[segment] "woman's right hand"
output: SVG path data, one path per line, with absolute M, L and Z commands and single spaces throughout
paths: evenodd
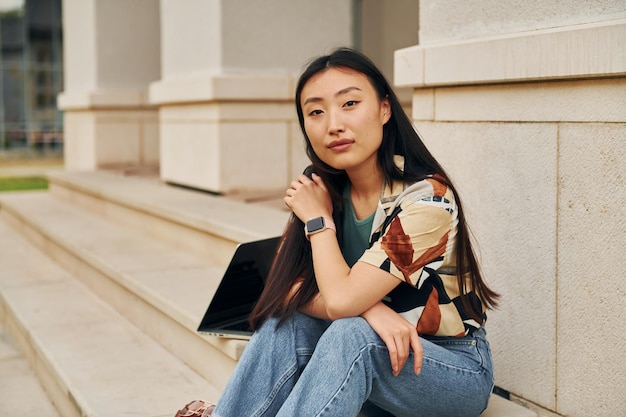
M 408 358 L 411 349 L 414 353 L 414 370 L 415 374 L 421 373 L 423 354 L 423 349 L 415 326 L 401 316 L 390 308 L 381 302 L 379 302 L 361 315 L 379 336 L 387 346 L 389 352 L 392 370 L 394 376 L 398 375 L 405 364 Z
M 290 183 L 290 187 L 286 192 L 284 199 L 285 203 L 300 220 L 304 223 L 313 218 L 320 216 L 332 218 L 333 209 L 332 202 L 329 192 L 321 177 L 313 172 L 310 178 L 303 174 Z

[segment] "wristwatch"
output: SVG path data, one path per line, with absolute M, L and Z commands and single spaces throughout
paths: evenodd
M 322 217 L 318 217 L 308 220 L 305 224 L 304 231 L 308 240 L 311 234 L 312 235 L 323 231 L 327 229 L 331 229 L 336 232 L 336 228 L 334 222 L 328 218 Z

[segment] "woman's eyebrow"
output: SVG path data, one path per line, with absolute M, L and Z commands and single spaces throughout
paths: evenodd
M 333 95 L 336 97 L 349 93 L 351 91 L 355 90 L 362 91 L 361 89 L 355 86 L 351 86 L 340 90 Z M 305 105 L 309 103 L 323 101 L 323 99 L 319 97 L 310 97 L 305 100 L 303 104 Z
M 335 97 L 349 93 L 351 91 L 355 90 L 362 91 L 361 89 L 355 86 L 351 86 L 341 90 L 334 94 Z

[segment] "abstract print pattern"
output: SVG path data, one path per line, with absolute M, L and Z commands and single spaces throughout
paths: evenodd
M 380 213 L 375 218 L 371 238 L 371 245 L 359 260 L 374 265 L 390 273 L 402 281 L 383 301 L 416 325 L 419 335 L 462 336 L 481 325 L 470 317 L 463 309 L 457 283 L 455 263 L 455 242 L 458 224 L 456 205 L 452 191 L 443 183 L 433 178 L 429 178 L 410 185 L 394 183 L 386 187 L 379 206 Z M 474 293 L 465 295 L 475 302 L 479 302 Z

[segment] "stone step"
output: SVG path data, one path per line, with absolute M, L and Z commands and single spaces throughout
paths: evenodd
M 17 348 L 0 322 L 0 416 L 17 416 L 21 415 L 45 417 L 59 417 L 58 412 L 42 387 L 37 377 L 30 367 L 27 361 Z
M 82 198 L 78 192 L 69 199 L 62 193 L 31 193 L 0 195 L 1 216 L 28 239 L 51 256 L 121 313 L 196 371 L 218 391 L 222 389 L 244 347 L 244 342 L 218 339 L 197 334 L 195 329 L 216 287 L 227 260 L 217 265 L 206 256 L 199 256 L 172 242 L 162 242 L 141 227 L 132 227 L 124 221 L 115 222 L 97 210 L 85 210 L 76 200 Z M 536 413 L 493 394 L 488 408 L 481 417 L 535 417 Z M 194 398 L 216 399 L 217 393 L 212 396 L 198 394 L 185 397 L 183 401 Z M 108 206 L 105 200 L 100 207 Z M 181 405 L 179 397 L 176 407 Z
M 7 331 L 32 367 L 59 413 L 42 404 L 42 412 L 25 412 L 34 400 L 41 405 L 32 381 L 27 381 L 28 369 L 20 369 L 20 379 L 25 385 L 19 385 L 14 381 L 0 385 L 0 399 L 15 394 L 14 401 L 25 402 L 24 406 L 14 412 L 0 413 L 4 415 L 29 415 L 113 417 L 137 415 L 156 417 L 172 416 L 179 407 L 190 398 L 201 397 L 216 400 L 219 391 L 162 346 L 130 323 L 76 279 L 8 227 L 5 222 L 0 222 L 0 263 L 2 270 L 0 277 L 0 316 Z M 0 410 L 8 406 L 3 399 Z M 9 377 L 2 371 L 2 378 Z
M 495 394 L 492 394 L 489 401 L 488 408 L 479 417 L 537 417 L 537 414 L 533 411 L 526 408 L 520 405 Z
M 266 238 L 282 234 L 289 214 L 284 208 L 280 209 L 273 205 L 263 204 L 261 195 L 254 198 L 256 204 L 247 204 L 241 199 L 226 198 L 195 190 L 191 190 L 165 184 L 155 177 L 127 176 L 115 171 L 71 172 L 53 172 L 48 175 L 51 193 L 122 225 L 134 228 L 182 249 L 188 250 L 219 263 L 227 262 L 238 243 Z M 269 199 L 276 200 L 276 193 L 268 193 Z
M 210 260 L 156 239 L 136 229 L 123 226 L 62 200 L 47 192 L 28 192 L 0 196 L 1 214 L 5 221 L 21 233 L 121 314 L 168 349 L 218 388 L 223 387 L 245 345 L 244 341 L 222 339 L 198 334 L 196 329 L 216 289 L 225 267 L 215 264 Z

